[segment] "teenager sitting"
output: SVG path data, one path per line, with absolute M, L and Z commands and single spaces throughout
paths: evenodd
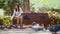
M 14 10 L 13 14 L 11 18 L 12 23 L 18 25 L 22 25 L 22 21 L 23 17 L 22 17 L 21 13 L 23 13 L 22 9 L 21 8 L 18 3 L 17 3 Z M 16 22 L 13 22 L 13 20 L 16 20 Z M 19 21 L 20 21 L 20 22 L 19 23 Z

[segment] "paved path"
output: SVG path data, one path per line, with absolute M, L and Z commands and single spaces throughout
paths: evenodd
M 53 34 L 51 32 L 47 31 L 39 31 L 37 32 L 33 30 L 29 29 L 16 29 L 12 30 L 13 29 L 9 30 L 0 30 L 0 34 Z M 60 33 L 59 32 L 59 34 L 60 34 Z

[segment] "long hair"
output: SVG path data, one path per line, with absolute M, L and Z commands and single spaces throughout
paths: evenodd
M 18 7 L 14 9 L 17 11 L 20 11 L 19 5 L 15 5 Z

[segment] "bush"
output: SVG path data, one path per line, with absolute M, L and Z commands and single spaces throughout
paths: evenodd
M 10 17 L 11 16 L 1 16 L 0 20 L 0 24 L 5 24 L 5 23 L 9 25 L 11 24 Z
M 0 18 L 0 25 L 3 25 L 3 19 Z
M 60 18 L 54 17 L 50 17 L 51 23 L 51 25 L 56 25 L 60 23 Z

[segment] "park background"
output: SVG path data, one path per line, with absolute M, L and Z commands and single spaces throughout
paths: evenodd
M 42 12 L 42 13 L 48 13 L 50 19 L 51 20 L 51 25 L 57 24 L 57 23 L 60 23 L 60 0 L 29 0 L 29 5 L 30 5 L 30 11 L 36 12 L 35 13 L 41 13 Z M 17 1 L 20 4 L 21 7 L 24 12 L 24 8 L 23 8 L 23 1 L 22 0 L 0 0 L 0 23 L 7 23 L 7 24 L 11 24 L 10 18 L 11 18 L 11 13 L 14 7 L 14 6 L 16 4 Z M 13 8 L 12 7 L 13 7 Z M 12 8 L 12 9 L 11 8 Z

